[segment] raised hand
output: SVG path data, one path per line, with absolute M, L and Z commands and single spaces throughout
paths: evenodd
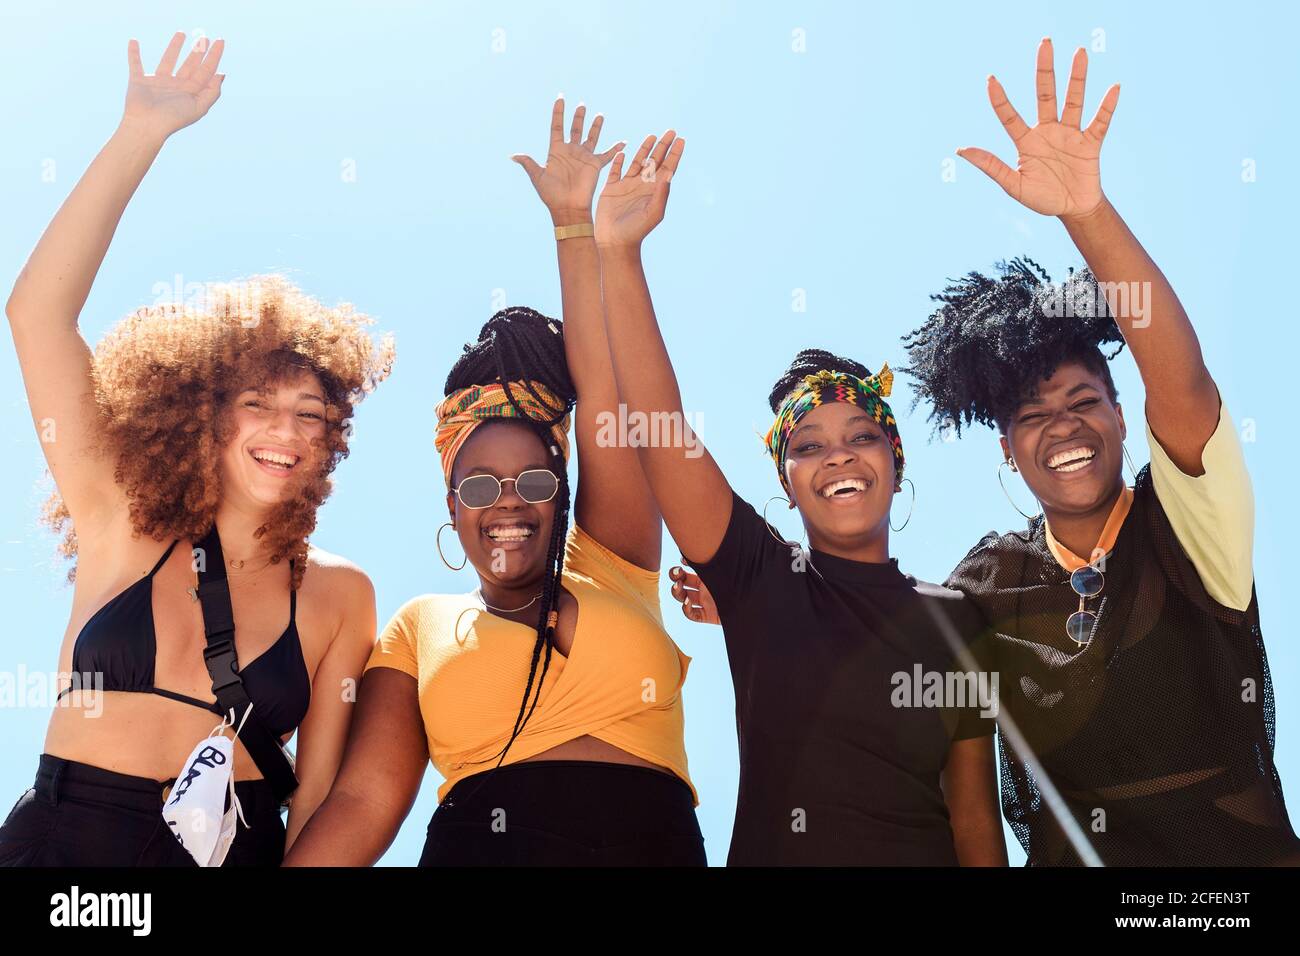
M 1109 87 L 1087 129 L 1080 129 L 1087 68 L 1087 52 L 1081 47 L 1075 52 L 1063 111 L 1058 119 L 1052 43 L 1045 37 L 1038 48 L 1037 63 L 1038 124 L 1030 128 L 1009 102 L 1001 84 L 990 74 L 987 91 L 992 107 L 1018 150 L 1018 167 L 1014 170 L 993 154 L 980 148 L 964 147 L 956 151 L 1000 185 L 1010 196 L 1038 213 L 1066 218 L 1085 216 L 1097 209 L 1104 199 L 1100 181 L 1099 153 L 1119 96 L 1119 84 Z
M 153 75 L 144 74 L 138 40 L 129 40 L 128 55 L 130 75 L 123 120 L 124 125 L 164 138 L 202 118 L 219 97 L 224 74 L 216 73 L 224 48 L 224 39 L 209 44 L 206 38 L 200 37 L 178 70 L 176 64 L 185 41 L 185 34 L 178 32 L 172 37 Z
M 686 142 L 669 129 L 658 140 L 652 135 L 646 137 L 624 174 L 623 169 L 624 156 L 621 152 L 615 157 L 597 206 L 595 225 L 596 242 L 600 245 L 638 245 L 663 218 L 671 180 L 679 164 Z
M 595 149 L 603 123 L 603 116 L 598 114 L 593 120 L 585 140 L 582 135 L 586 111 L 586 106 L 580 104 L 575 110 L 570 129 L 570 139 L 566 143 L 563 130 L 565 107 L 563 98 L 557 98 L 553 109 L 549 149 L 545 167 L 540 166 L 529 156 L 522 154 L 512 156 L 513 160 L 521 165 L 558 225 L 569 224 L 590 217 L 592 201 L 600 171 L 626 143 L 620 142 L 602 153 L 596 153 Z

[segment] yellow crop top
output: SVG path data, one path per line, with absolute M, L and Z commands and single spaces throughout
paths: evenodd
M 528 758 L 577 737 L 589 735 L 670 770 L 689 785 L 698 806 L 698 795 L 688 776 L 681 691 L 690 661 L 663 628 L 659 602 L 659 572 L 642 569 L 617 556 L 575 525 L 566 539 L 563 584 L 577 601 L 578 617 L 568 659 L 555 650 L 534 712 L 506 755 L 504 765 Z M 459 779 L 493 768 L 514 727 L 530 665 L 536 629 L 493 615 L 472 595 L 421 595 L 402 606 L 381 634 L 365 668 L 389 667 L 415 677 L 430 759 L 446 779 L 437 792 L 440 803 Z

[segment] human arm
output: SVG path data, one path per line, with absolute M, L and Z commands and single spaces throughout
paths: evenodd
M 128 46 L 129 84 L 121 123 L 56 214 L 17 279 L 6 308 L 32 414 L 50 470 L 80 535 L 103 525 L 124 500 L 113 479 L 114 463 L 99 443 L 100 415 L 95 399 L 91 353 L 78 328 L 79 317 L 122 214 L 168 136 L 202 117 L 218 98 L 223 77 L 216 72 L 225 44 L 220 39 L 210 45 L 201 39 L 173 76 L 185 36 L 174 35 L 153 76 L 144 74 L 137 41 Z
M 618 395 L 603 315 L 600 260 L 593 235 L 555 239 L 561 284 L 566 360 L 577 397 L 574 417 L 579 479 L 575 497 L 575 522 L 619 556 L 642 568 L 659 568 L 662 534 L 659 510 L 642 473 L 636 450 L 620 443 L 601 440 L 602 424 L 617 420 Z M 556 227 L 593 224 L 592 201 L 600 171 L 624 145 L 620 142 L 600 154 L 595 151 L 604 117 L 596 115 L 584 140 L 585 106 L 579 105 L 574 113 L 567 142 L 564 133 L 564 100 L 557 99 L 553 108 L 548 156 L 544 167 L 522 153 L 512 158 L 523 166 Z
M 607 329 L 619 395 L 629 414 L 647 421 L 664 414 L 677 423 L 682 437 L 694 440 L 691 446 L 658 443 L 637 448 L 641 465 L 668 529 L 685 557 L 694 562 L 710 561 L 722 542 L 731 514 L 733 492 L 718 465 L 690 429 L 682 405 L 678 384 L 658 326 L 641 259 L 641 241 L 663 218 L 670 185 L 685 143 L 670 130 L 656 144 L 654 136 L 647 137 L 624 174 L 622 154 L 616 155 L 597 207 L 596 238 L 600 253 Z
M 1014 170 L 987 150 L 967 146 L 957 151 L 1031 211 L 1059 217 L 1096 278 L 1136 362 L 1146 390 L 1146 416 L 1152 430 L 1173 461 L 1189 476 L 1203 474 L 1201 455 L 1219 420 L 1219 392 L 1205 365 L 1196 332 L 1169 282 L 1102 191 L 1099 154 L 1119 97 L 1119 84 L 1109 87 L 1088 127 L 1081 128 L 1088 54 L 1081 48 L 1075 52 L 1063 110 L 1058 114 L 1052 44 L 1045 38 L 1038 48 L 1037 75 L 1038 123 L 1030 128 L 1009 102 L 1001 85 L 993 75 L 988 78 L 988 98 L 1018 152 L 1018 167 Z

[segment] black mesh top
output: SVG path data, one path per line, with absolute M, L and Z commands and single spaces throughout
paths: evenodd
M 986 535 L 953 572 L 946 584 L 965 593 L 982 611 L 993 633 L 987 659 L 999 674 L 1002 713 L 1011 716 L 1105 865 L 1260 865 L 1300 861 L 1300 845 L 1289 821 L 1274 760 L 1275 705 L 1254 592 L 1245 612 L 1227 608 L 1210 599 L 1155 493 L 1148 466 L 1137 475 L 1133 504 L 1104 567 L 1104 589 L 1087 603 L 1099 615 L 1090 644 L 1080 647 L 1066 634 L 1065 623 L 1080 601 L 1046 545 L 1043 517 L 1033 518 L 1027 531 Z M 1081 863 L 1048 809 L 1030 770 L 999 734 L 1003 813 L 1027 853 L 1029 866 Z

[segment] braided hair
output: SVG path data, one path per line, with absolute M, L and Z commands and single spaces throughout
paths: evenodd
M 779 411 L 784 400 L 802 381 L 805 376 L 814 374 L 821 370 L 848 373 L 863 379 L 869 378 L 872 374 L 863 364 L 820 349 L 805 349 L 798 352 L 787 369 L 774 384 L 769 395 L 769 404 L 774 415 Z
M 519 421 L 533 429 L 550 455 L 551 467 L 559 480 L 555 513 L 546 555 L 541 605 L 528 679 L 512 734 L 499 755 L 498 767 L 535 708 L 549 665 L 554 644 L 564 548 L 571 505 L 566 463 L 549 430 L 563 420 L 577 403 L 565 356 L 562 323 L 525 307 L 509 307 L 496 313 L 483 325 L 476 342 L 467 345 L 448 375 L 444 391 L 446 395 L 467 387 L 500 382 L 520 418 L 503 421 Z M 552 417 L 540 420 L 527 414 L 516 398 L 517 388 L 510 385 L 522 380 L 528 392 L 544 407 L 553 409 Z M 539 394 L 531 383 L 538 382 L 562 403 L 559 408 Z M 532 693 L 540 659 L 542 672 Z
M 918 328 L 903 338 L 911 364 L 901 369 L 916 379 L 914 407 L 924 398 L 931 404 L 929 420 L 960 435 L 961 427 L 976 422 L 1004 430 L 1022 402 L 1033 395 L 1039 382 L 1052 376 L 1063 363 L 1078 362 L 1102 379 L 1113 403 L 1119 398 L 1107 362 L 1121 351 L 1125 342 L 1091 271 L 1071 272 L 1064 282 L 1054 284 L 1046 271 L 1033 260 L 1024 257 L 996 263 L 996 276 L 973 271 L 930 298 L 943 304 Z M 1108 356 L 1100 348 L 1107 343 L 1119 343 Z

